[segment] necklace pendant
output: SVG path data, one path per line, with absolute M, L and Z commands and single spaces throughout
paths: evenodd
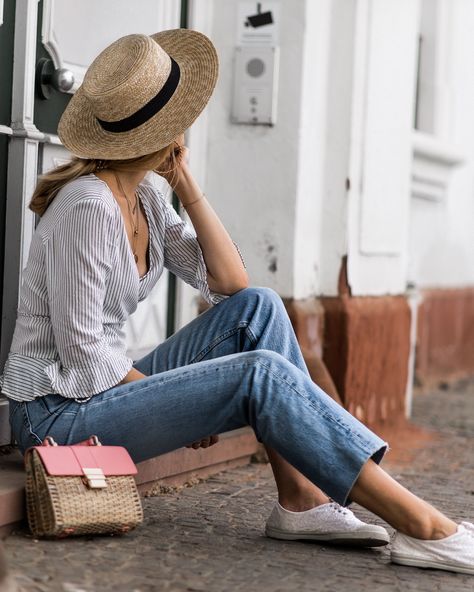
M 134 231 L 134 235 L 138 235 L 138 229 L 135 229 Z

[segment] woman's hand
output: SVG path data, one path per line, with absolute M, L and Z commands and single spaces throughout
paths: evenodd
M 187 150 L 184 146 L 184 136 L 180 135 L 176 140 L 175 144 L 180 155 L 169 159 L 179 162 L 169 167 L 170 173 L 165 173 L 166 169 L 163 165 L 156 172 L 162 175 L 169 182 L 189 217 L 196 233 L 197 240 L 202 251 L 207 270 L 207 279 L 210 290 L 225 295 L 230 295 L 249 286 L 249 280 L 244 263 L 233 241 L 194 178 L 187 163 Z
M 182 179 L 184 171 L 187 170 L 187 165 L 189 150 L 185 145 L 184 134 L 180 134 L 173 143 L 174 144 L 173 153 L 169 158 L 160 165 L 156 172 L 161 176 L 165 178 L 172 188 L 175 189 Z
M 219 439 L 219 435 L 214 435 L 209 437 L 208 437 L 201 440 L 193 443 L 189 445 L 186 445 L 187 448 L 191 448 L 196 449 L 201 448 L 199 447 L 206 448 L 217 443 Z

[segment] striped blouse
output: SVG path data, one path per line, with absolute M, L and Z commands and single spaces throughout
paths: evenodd
M 199 291 L 208 303 L 215 304 L 228 296 L 210 291 L 205 262 L 194 229 L 180 217 L 159 191 L 146 178 L 138 187 L 137 193 L 144 209 L 149 229 L 149 269 L 141 279 L 131 249 L 120 207 L 106 183 L 93 174 L 88 174 L 68 183 L 62 188 L 41 218 L 32 238 L 27 264 L 24 270 L 16 323 L 10 351 L 0 381 L 1 392 L 16 401 L 29 401 L 52 392 L 84 403 L 94 395 L 118 384 L 131 369 L 133 361 L 126 353 L 124 323 L 156 284 L 165 267 Z

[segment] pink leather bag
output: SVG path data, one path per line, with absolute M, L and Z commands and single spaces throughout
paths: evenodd
M 143 521 L 143 511 L 141 501 L 134 478 L 137 469 L 127 450 L 120 446 L 102 446 L 95 434 L 82 442 L 65 446 L 57 444 L 52 437 L 47 436 L 41 445 L 28 448 L 25 452 L 27 517 L 30 528 L 35 536 L 55 538 L 83 534 L 119 534 L 127 532 Z

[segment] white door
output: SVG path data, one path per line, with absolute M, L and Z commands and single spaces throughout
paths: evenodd
M 2 70 L 8 81 L 1 80 L 3 95 L 8 88 L 11 118 L 5 121 L 1 119 L 3 105 L 0 101 L 0 190 L 4 195 L 5 237 L 0 364 L 2 369 L 10 347 L 15 322 L 22 271 L 26 264 L 30 242 L 36 223 L 35 215 L 27 207 L 36 182 L 37 174 L 68 158 L 68 153 L 62 146 L 56 134 L 57 123 L 71 95 L 53 91 L 49 99 L 40 99 L 35 88 L 35 72 L 40 59 L 50 59 L 54 68 L 66 68 L 73 73 L 75 80 L 71 93 L 78 87 L 88 66 L 94 57 L 111 42 L 122 35 L 138 32 L 148 34 L 180 26 L 181 1 L 177 0 L 99 0 L 18 0 L 12 11 L 13 2 L 7 2 L 8 11 L 0 0 L 0 37 L 7 31 L 11 49 L 10 56 L 2 56 Z M 131 357 L 138 358 L 166 337 L 168 273 L 164 273 L 151 295 L 142 303 L 127 325 L 128 346 Z M 0 445 L 9 443 L 8 408 L 5 400 L 0 398 Z M 13 63 L 12 74 L 4 65 Z M 8 171 L 8 179 L 2 188 L 2 182 Z M 4 13 L 7 18 L 2 26 Z

